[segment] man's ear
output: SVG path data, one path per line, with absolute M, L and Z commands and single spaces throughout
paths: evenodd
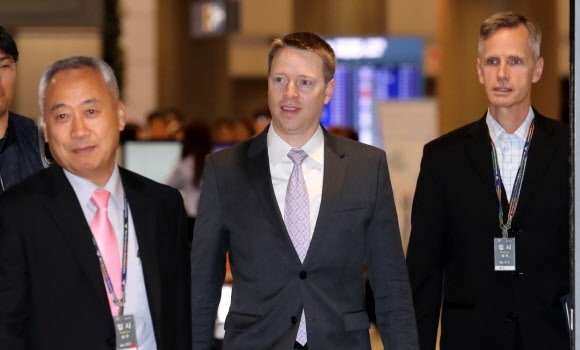
M 126 118 L 124 104 L 120 99 L 117 103 L 117 115 L 119 126 L 119 131 L 125 130 L 124 129 L 126 124 Z
M 539 57 L 536 61 L 533 75 L 532 82 L 535 83 L 540 80 L 540 79 L 542 75 L 544 63 L 543 57 Z
M 327 83 L 326 86 L 325 91 L 325 95 L 324 104 L 327 104 L 330 100 L 334 92 L 336 83 L 334 79 L 333 79 Z

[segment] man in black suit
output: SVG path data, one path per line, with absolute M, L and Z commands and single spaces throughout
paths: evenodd
M 56 163 L 25 180 L 0 196 L 0 345 L 7 349 L 135 349 L 191 350 L 189 271 L 186 237 L 186 217 L 181 198 L 177 191 L 120 168 L 115 162 L 115 153 L 125 121 L 124 108 L 112 69 L 101 60 L 88 57 L 72 57 L 53 63 L 43 74 L 38 91 L 45 136 Z M 110 236 L 119 269 L 114 269 L 97 234 L 101 231 L 94 226 L 97 217 L 108 222 Z M 107 194 L 108 202 L 101 207 L 92 199 L 97 192 Z
M 540 55 L 540 29 L 530 18 L 510 12 L 492 15 L 481 25 L 477 68 L 478 76 L 485 89 L 489 102 L 489 108 L 482 118 L 428 143 L 425 147 L 413 205 L 411 234 L 407 257 L 421 349 L 435 349 L 438 323 L 441 309 L 441 350 L 470 349 L 569 349 L 569 338 L 565 312 L 561 300 L 569 291 L 569 129 L 567 125 L 545 117 L 531 107 L 531 88 L 541 77 L 544 62 Z
M 233 282 L 231 305 L 225 323 L 224 350 L 262 349 L 267 350 L 316 349 L 370 349 L 369 320 L 365 308 L 363 267 L 368 265 L 368 274 L 374 292 L 378 325 L 383 342 L 389 349 L 418 349 L 410 291 L 385 154 L 382 150 L 331 134 L 321 127 L 320 120 L 324 105 L 329 102 L 335 87 L 334 74 L 336 60 L 333 50 L 323 39 L 313 33 L 294 33 L 275 40 L 269 55 L 268 97 L 272 120 L 270 126 L 254 138 L 213 154 L 207 158 L 192 248 L 192 300 L 194 349 L 209 349 L 225 271 L 225 255 L 229 252 Z M 290 159 L 295 154 L 306 156 L 299 166 Z M 299 193 L 304 195 L 298 206 L 295 198 Z

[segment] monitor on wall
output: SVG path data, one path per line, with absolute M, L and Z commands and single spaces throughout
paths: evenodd
M 176 141 L 126 141 L 123 145 L 122 166 L 128 169 L 153 180 L 164 184 L 167 179 L 180 159 L 182 146 L 180 142 Z
M 356 36 L 324 37 L 332 47 L 337 57 L 337 65 L 335 75 L 335 92 L 330 102 L 325 106 L 321 122 L 326 127 L 337 127 L 352 128 L 358 133 L 360 141 L 379 147 L 383 146 L 377 110 L 379 101 L 416 99 L 424 96 L 424 85 L 423 62 L 424 49 L 423 39 L 418 37 Z

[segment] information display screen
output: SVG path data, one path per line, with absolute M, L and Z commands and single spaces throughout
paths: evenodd
M 167 179 L 180 159 L 182 146 L 180 142 L 176 141 L 128 141 L 123 144 L 123 167 L 160 183 L 164 183 Z
M 336 127 L 353 128 L 359 135 L 359 141 L 381 147 L 383 144 L 377 114 L 377 102 L 389 100 L 407 100 L 423 97 L 424 93 L 423 62 L 423 39 L 416 37 L 362 37 L 348 36 L 346 37 L 324 37 L 334 49 L 337 59 L 337 65 L 335 75 L 335 92 L 330 102 L 325 106 L 321 122 L 326 127 Z

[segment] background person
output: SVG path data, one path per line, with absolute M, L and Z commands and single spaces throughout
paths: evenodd
M 31 174 L 43 168 L 40 152 L 40 145 L 38 128 L 33 120 L 9 111 L 14 95 L 17 73 L 16 69 L 19 56 L 19 52 L 13 37 L 0 25 L 0 194 Z
M 197 213 L 203 172 L 205 164 L 205 157 L 212 151 L 213 145 L 211 137 L 211 130 L 207 124 L 199 122 L 195 122 L 187 125 L 184 129 L 183 133 L 181 158 L 166 181 L 166 184 L 179 190 L 183 198 L 188 218 L 188 231 L 189 239 L 191 242 L 195 220 Z

